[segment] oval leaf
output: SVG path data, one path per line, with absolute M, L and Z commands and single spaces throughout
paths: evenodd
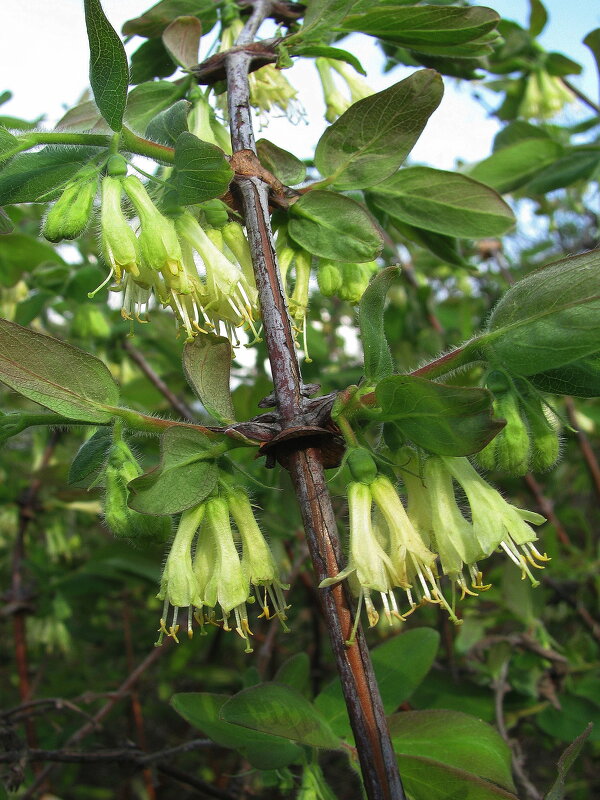
M 265 770 L 282 768 L 303 758 L 303 750 L 297 745 L 284 739 L 244 728 L 227 722 L 220 718 L 220 709 L 230 698 L 226 695 L 207 693 L 178 693 L 171 698 L 171 705 L 185 720 L 208 736 L 212 740 L 223 747 L 235 749 L 243 755 L 255 768 Z
M 104 423 L 110 421 L 113 415 L 104 407 L 118 405 L 119 390 L 107 367 L 97 358 L 55 338 L 31 330 L 0 318 L 0 380 L 22 395 L 67 418 L 88 422 Z
M 491 361 L 504 365 L 508 370 L 521 375 L 532 375 L 560 367 L 600 351 L 600 251 L 596 250 L 555 262 L 531 273 L 512 287 L 502 298 L 493 311 L 488 324 L 488 333 L 479 340 Z
M 274 683 L 263 683 L 244 690 L 227 701 L 221 709 L 221 718 L 225 721 L 251 729 L 270 733 L 308 746 L 329 749 L 340 749 L 341 742 L 316 707 L 297 691 L 286 685 Z
M 183 205 L 199 203 L 216 198 L 224 194 L 227 190 L 234 174 L 222 150 L 215 145 L 202 141 L 189 132 L 184 132 L 179 135 L 175 147 L 175 184 L 177 189 L 178 201 Z
M 306 178 L 306 165 L 294 155 L 265 139 L 259 139 L 256 143 L 257 154 L 262 165 L 280 180 L 285 185 L 292 186 L 300 183 Z
M 419 756 L 426 754 L 427 758 L 449 766 L 458 768 L 510 790 L 515 789 L 511 772 L 511 753 L 507 745 L 493 727 L 474 717 L 457 711 L 437 710 L 408 711 L 393 715 L 389 720 L 390 733 L 396 755 Z
M 315 164 L 322 175 L 331 179 L 338 189 L 360 189 L 380 183 L 397 169 L 409 154 L 424 128 L 430 116 L 440 103 L 443 93 L 443 83 L 440 75 L 433 70 L 421 70 L 387 89 L 353 104 L 320 138 L 315 153 Z
M 210 445 L 210 440 L 199 431 L 183 426 L 174 426 L 166 431 L 161 438 L 161 462 L 157 468 L 135 479 L 128 484 L 130 492 L 129 505 L 132 509 L 141 513 L 153 515 L 170 515 L 182 512 L 199 504 L 212 492 L 216 485 L 218 476 L 218 470 L 214 462 L 206 459 L 206 450 Z
M 121 131 L 126 102 L 129 79 L 129 72 L 126 53 L 120 38 L 106 17 L 99 0 L 84 0 L 85 17 L 90 53 L 90 82 L 96 104 L 102 115 L 114 131 Z
M 408 794 L 415 800 L 449 800 L 449 798 L 460 798 L 460 800 L 519 800 L 515 794 L 467 771 L 446 765 L 426 756 L 410 756 L 399 754 L 398 759 L 399 770 L 402 776 L 402 780 Z
M 479 451 L 502 429 L 504 423 L 492 419 L 492 395 L 485 389 L 459 387 L 436 383 L 422 378 L 410 376 L 392 376 L 379 382 L 376 388 L 376 398 L 382 412 L 376 418 L 382 421 L 393 420 L 407 438 L 431 453 L 452 456 L 466 456 Z
M 560 368 L 543 372 L 530 376 L 529 380 L 540 390 L 551 394 L 591 398 L 600 396 L 600 356 L 594 355 L 570 363 Z
M 183 354 L 183 367 L 187 381 L 209 413 L 219 422 L 226 425 L 235 421 L 235 414 L 230 393 L 230 371 L 232 356 L 232 349 L 230 341 L 224 337 L 220 337 L 209 334 L 199 334 L 195 339 L 185 344 Z
M 347 197 L 333 192 L 316 190 L 306 194 L 291 206 L 288 231 L 291 237 L 302 247 L 312 254 L 331 260 L 354 262 L 370 261 L 376 258 L 383 246 L 382 238 L 366 210 L 359 204 Z
M 411 167 L 403 169 L 377 185 L 371 200 L 380 210 L 405 223 L 438 233 L 463 238 L 493 237 L 504 233 L 515 224 L 513 211 L 493 189 L 461 174 L 424 167 Z
M 475 166 L 470 172 L 471 177 L 493 188 L 502 193 L 513 191 L 526 183 L 538 172 L 559 159 L 563 152 L 562 146 L 549 138 L 529 138 L 501 148 Z
M 359 309 L 359 323 L 364 355 L 364 371 L 366 384 L 374 383 L 392 374 L 393 370 L 393 363 L 391 353 L 385 336 L 384 319 L 384 309 L 387 293 L 392 284 L 400 277 L 400 269 L 396 267 L 390 267 L 378 273 L 370 283 L 360 300 Z

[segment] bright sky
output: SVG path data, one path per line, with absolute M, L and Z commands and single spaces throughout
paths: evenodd
M 0 108 L 0 113 L 29 118 L 45 115 L 48 129 L 63 115 L 66 106 L 75 102 L 87 85 L 88 57 L 82 2 L 78 0 L 0 0 L 0 29 L 4 33 L 0 54 L 0 75 L 5 84 L 0 89 L 10 89 L 14 98 Z M 456 88 L 451 79 L 445 79 L 446 95 L 413 152 L 412 159 L 427 162 L 439 168 L 453 168 L 456 158 L 470 162 L 487 156 L 498 125 L 471 100 L 469 88 Z M 584 65 L 584 76 L 573 80 L 593 98 L 598 98 L 598 83 L 593 59 L 581 40 L 593 27 L 600 27 L 600 5 L 597 0 L 546 0 L 551 20 L 541 40 L 547 50 L 559 50 Z M 296 88 L 312 124 L 291 126 L 286 119 L 274 120 L 262 134 L 304 158 L 310 154 L 324 126 L 320 87 L 312 64 L 300 63 L 284 73 Z M 398 68 L 385 77 L 379 74 L 383 59 L 372 38 L 354 36 L 347 47 L 357 54 L 367 69 L 373 87 L 379 90 L 411 73 L 412 68 Z M 117 31 L 125 20 L 138 16 L 152 4 L 152 0 L 103 0 L 103 8 Z M 489 5 L 507 17 L 526 24 L 529 4 L 526 0 L 489 0 Z M 137 38 L 127 46 L 130 53 L 143 41 Z

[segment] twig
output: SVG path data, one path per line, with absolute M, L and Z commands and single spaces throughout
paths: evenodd
M 570 90 L 573 94 L 593 111 L 597 114 L 600 114 L 600 106 L 592 100 L 565 77 L 561 77 L 561 80 L 565 87 Z
M 148 655 L 126 679 L 100 710 L 84 725 L 75 732 L 65 743 L 65 748 L 78 743 L 99 726 L 100 723 L 120 700 L 129 694 L 130 690 L 145 671 L 157 661 L 171 646 L 171 640 L 167 640 L 162 647 L 153 649 Z M 30 800 L 38 789 L 54 769 L 50 764 L 42 770 L 32 785 L 22 796 L 22 800 Z
M 353 612 L 344 588 L 339 584 L 321 592 L 321 599 L 360 761 L 366 794 L 369 800 L 405 800 L 382 704 L 365 640 L 360 630 L 352 647 L 344 643 L 350 638 L 353 622 Z M 261 309 L 266 344 L 273 376 L 275 399 L 283 429 L 306 424 L 302 414 L 304 408 L 301 377 L 290 320 L 277 264 L 268 209 L 268 187 L 259 177 L 237 175 L 235 183 L 242 201 Z M 341 556 L 337 526 L 324 474 L 320 449 L 312 446 L 291 452 L 287 463 L 298 500 L 317 581 L 340 572 Z M 226 57 L 229 113 L 233 152 L 246 151 L 256 152 L 249 100 L 248 70 L 252 54 L 237 50 Z M 257 0 L 236 45 L 248 44 L 270 11 L 271 3 L 267 0 Z M 307 446 L 297 439 L 297 448 Z
M 566 546 L 571 547 L 572 543 L 566 530 L 554 511 L 554 505 L 552 501 L 544 495 L 542 488 L 532 473 L 528 473 L 524 476 L 524 480 L 531 492 L 541 513 L 549 520 L 554 527 L 561 542 Z
M 508 746 L 511 752 L 513 773 L 525 791 L 529 800 L 542 800 L 542 796 L 525 772 L 523 764 L 523 756 L 518 749 L 518 744 L 509 737 L 504 718 L 504 697 L 511 688 L 507 681 L 509 665 L 508 659 L 503 662 L 498 675 L 492 685 L 494 689 L 496 724 L 500 734 Z
M 594 452 L 585 433 L 579 428 L 574 401 L 571 397 L 565 397 L 565 405 L 569 422 L 575 430 L 578 443 L 580 450 L 588 468 L 597 495 L 600 497 L 600 468 Z
M 172 407 L 182 418 L 193 422 L 195 418 L 193 413 L 189 406 L 174 393 L 154 370 L 141 352 L 134 347 L 128 339 L 123 339 L 122 344 L 123 348 L 157 390 L 165 397 Z
M 17 750 L 0 753 L 0 763 L 10 763 L 22 759 L 28 762 L 85 763 L 129 763 L 142 766 L 172 758 L 174 755 L 215 746 L 214 742 L 208 739 L 195 739 L 178 746 L 147 754 L 136 748 L 109 748 L 97 751 L 78 752 L 66 749 L 53 750 L 35 749 Z

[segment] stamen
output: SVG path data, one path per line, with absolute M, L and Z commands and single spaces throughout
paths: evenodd
M 193 639 L 193 630 L 192 626 L 193 614 L 193 607 L 189 605 L 188 609 L 188 613 L 187 630 L 188 638 Z
M 105 280 L 94 290 L 92 292 L 88 292 L 88 298 L 93 299 L 96 294 L 105 286 L 110 282 L 114 274 L 114 270 L 112 267 L 109 274 Z

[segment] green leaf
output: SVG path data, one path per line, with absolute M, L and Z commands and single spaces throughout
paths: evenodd
M 408 795 L 414 800 L 447 800 L 456 798 L 462 800 L 518 800 L 516 795 L 484 779 L 478 777 L 467 771 L 446 765 L 429 757 L 398 755 L 398 763 L 403 783 Z
M 0 204 L 32 203 L 43 202 L 54 199 L 60 194 L 61 189 L 68 180 L 99 152 L 97 148 L 71 146 L 62 148 L 47 148 L 35 153 L 22 153 L 13 158 L 10 162 L 0 173 Z
M 463 238 L 493 237 L 503 234 L 514 225 L 515 219 L 512 210 L 493 189 L 461 174 L 424 167 L 410 167 L 402 169 L 375 187 L 372 202 L 383 211 L 405 223 L 438 233 Z
M 600 151 L 582 149 L 569 152 L 539 172 L 522 189 L 527 194 L 545 194 L 552 191 L 569 186 L 579 180 L 590 178 L 600 163 Z
M 565 77 L 569 75 L 578 75 L 582 73 L 583 67 L 578 63 L 567 57 L 561 53 L 553 52 L 547 55 L 544 64 L 546 71 L 551 75 L 561 77 Z
M 480 451 L 501 429 L 505 424 L 492 420 L 492 395 L 485 389 L 460 387 L 436 383 L 419 377 L 398 375 L 383 379 L 376 387 L 376 398 L 382 412 L 376 418 L 382 421 L 394 420 L 404 435 L 416 444 L 433 453 L 450 456 L 465 456 Z
M 208 412 L 221 424 L 227 425 L 235 421 L 235 414 L 230 393 L 230 370 L 232 358 L 232 348 L 228 338 L 207 334 L 199 334 L 195 339 L 185 344 L 183 352 L 183 369 L 188 382 Z
M 105 406 L 114 406 L 118 403 L 119 395 L 118 387 L 106 366 L 97 358 L 57 339 L 0 319 L 0 380 L 22 395 L 69 419 L 100 423 L 109 422 L 113 415 Z
M 57 123 L 56 128 L 62 131 L 71 131 L 112 134 L 112 132 L 109 126 L 103 118 L 99 111 L 97 106 L 93 100 L 84 100 L 68 110 Z
M 421 7 L 412 6 L 392 8 L 385 6 L 371 8 L 363 14 L 349 15 L 339 26 L 339 30 L 362 32 L 422 52 L 440 55 L 460 56 L 471 52 L 475 55 L 489 53 L 491 48 L 480 47 L 469 50 L 458 46 L 468 44 L 479 44 L 478 40 L 493 32 L 500 20 L 499 14 L 491 9 L 483 7 L 458 8 L 454 7 L 446 8 L 428 5 Z
M 280 684 L 284 684 L 299 692 L 303 695 L 309 694 L 310 672 L 310 661 L 306 652 L 298 652 L 285 661 L 278 669 L 274 677 L 274 682 Z
M 129 72 L 126 53 L 120 38 L 106 17 L 99 0 L 84 0 L 85 17 L 90 53 L 90 82 L 96 104 L 102 115 L 114 131 L 119 131 L 122 127 L 127 95 L 127 89 L 129 81 Z
M 257 154 L 262 165 L 280 180 L 285 185 L 292 186 L 303 182 L 306 176 L 306 165 L 299 159 L 291 153 L 279 147 L 268 140 L 260 138 L 256 143 Z
M 220 716 L 220 711 L 224 704 L 229 700 L 229 696 L 209 693 L 178 693 L 171 698 L 171 706 L 188 722 L 221 746 L 234 749 L 241 753 L 255 768 L 265 770 L 282 768 L 303 758 L 303 750 L 297 745 L 279 737 L 253 731 L 225 722 Z
M 304 195 L 291 206 L 288 230 L 291 237 L 298 244 L 309 252 L 326 259 L 353 262 L 361 262 L 374 260 L 382 249 L 383 243 L 381 235 L 373 223 L 367 211 L 359 204 L 347 197 L 330 191 L 314 190 Z
M 326 720 L 312 703 L 301 694 L 288 686 L 275 683 L 263 683 L 244 690 L 228 700 L 221 708 L 221 718 L 228 722 L 262 732 L 266 732 L 307 746 L 328 749 L 340 749 L 341 740 L 334 734 Z
M 24 300 L 17 305 L 14 315 L 13 321 L 20 325 L 25 326 L 29 325 L 32 321 L 40 315 L 47 302 L 55 299 L 54 293 L 45 291 L 33 292 Z
M 598 72 L 600 78 L 600 28 L 596 28 L 586 35 L 583 42 L 590 50 L 595 60 Z
M 179 135 L 183 132 L 188 131 L 187 116 L 190 104 L 187 100 L 180 100 L 154 117 L 148 126 L 145 133 L 146 137 L 152 140 L 169 146 L 174 147 Z
M 537 37 L 544 29 L 547 23 L 548 15 L 545 7 L 541 0 L 529 0 L 530 11 L 529 16 L 529 32 L 533 37 Z
M 159 37 L 171 22 L 180 16 L 193 16 L 201 20 L 204 32 L 208 32 L 213 27 L 217 20 L 217 7 L 213 0 L 163 0 L 153 6 L 140 17 L 127 21 L 123 26 L 122 31 L 124 35 L 137 35 L 149 38 Z
M 379 272 L 370 283 L 360 300 L 359 309 L 359 321 L 364 357 L 364 373 L 366 383 L 370 385 L 393 373 L 393 363 L 391 353 L 386 339 L 384 327 L 384 309 L 387 293 L 392 284 L 401 277 L 399 267 L 390 267 Z
M 392 224 L 400 234 L 410 241 L 414 242 L 425 248 L 442 261 L 454 265 L 469 268 L 469 264 L 462 256 L 459 251 L 457 241 L 455 238 L 425 230 L 425 229 L 409 225 L 393 217 L 390 217 Z
M 561 755 L 557 765 L 558 775 L 556 780 L 552 787 L 546 796 L 544 800 L 564 800 L 565 796 L 565 783 L 566 777 L 569 771 L 578 757 L 593 728 L 592 722 L 587 725 L 587 726 L 565 750 Z
M 492 151 L 495 152 L 503 148 L 524 140 L 531 139 L 542 139 L 547 140 L 551 138 L 548 132 L 544 129 L 521 120 L 517 120 L 510 123 L 497 133 L 494 139 Z
M 494 783 L 508 790 L 514 790 L 511 768 L 511 752 L 497 731 L 490 725 L 474 717 L 457 711 L 437 710 L 422 711 L 407 711 L 393 715 L 389 720 L 389 728 L 395 752 L 399 756 L 425 756 L 435 762 L 460 769 Z
M 182 97 L 182 88 L 174 83 L 162 80 L 143 83 L 133 89 L 127 97 L 127 105 L 125 113 L 125 123 L 134 130 L 143 133 L 157 114 L 171 106 Z
M 413 693 L 428 673 L 436 656 L 439 644 L 439 634 L 432 628 L 416 628 L 391 638 L 371 651 L 371 655 L 377 682 L 386 714 L 390 714 Z M 351 731 L 340 683 L 336 677 L 315 699 L 315 704 L 328 721 L 335 733 L 341 736 L 349 736 Z
M 206 451 L 211 442 L 201 432 L 182 426 L 173 426 L 166 431 L 161 438 L 161 461 L 157 468 L 135 479 L 128 484 L 130 492 L 129 505 L 132 509 L 141 513 L 153 515 L 169 515 L 176 514 L 198 505 L 212 492 L 216 485 L 218 477 L 218 469 L 212 460 L 206 460 Z
M 600 396 L 600 356 L 594 355 L 570 363 L 562 367 L 533 375 L 528 378 L 539 390 L 552 394 L 591 398 Z
M 161 78 L 169 77 L 176 69 L 176 65 L 167 51 L 161 38 L 147 39 L 131 56 L 131 67 L 130 84 L 139 84 L 152 80 L 156 77 Z
M 15 229 L 14 224 L 10 218 L 2 208 L 0 208 L 0 235 L 4 235 L 12 233 Z
M 178 202 L 183 205 L 198 203 L 221 196 L 226 192 L 234 176 L 233 172 L 222 150 L 215 145 L 202 141 L 189 132 L 184 132 L 179 135 L 175 147 L 175 174 L 174 178 L 178 197 Z
M 338 189 L 356 189 L 368 187 L 382 182 L 403 163 L 421 134 L 429 118 L 441 101 L 443 88 L 441 76 L 433 70 L 421 70 L 391 87 L 355 103 L 334 123 L 328 127 L 318 142 L 315 154 L 315 164 L 320 173 L 331 180 Z
M 10 133 L 4 126 L 0 125 L 0 163 L 6 161 L 24 149 L 28 146 L 27 141 L 19 138 Z
M 88 486 L 95 474 L 103 467 L 107 458 L 113 436 L 111 427 L 104 427 L 98 429 L 93 435 L 82 444 L 70 466 L 68 477 L 68 484 L 79 486 Z
M 596 250 L 553 263 L 531 273 L 508 290 L 493 311 L 488 324 L 488 333 L 478 340 L 492 362 L 502 365 L 511 372 L 522 375 L 533 375 L 560 367 L 598 352 L 600 348 L 600 251 Z
M 342 21 L 354 4 L 355 0 L 310 0 L 306 5 L 306 10 L 304 16 L 303 25 L 299 32 L 289 37 L 285 42 L 291 46 L 297 41 L 306 42 L 317 42 L 330 39 L 333 27 Z
M 353 54 L 343 49 L 333 47 L 326 45 L 302 44 L 297 44 L 291 48 L 290 55 L 305 57 L 321 57 L 336 60 L 340 60 L 349 64 L 359 73 L 364 76 L 367 74 L 357 57 Z
M 172 21 L 162 34 L 162 40 L 167 51 L 173 61 L 184 69 L 188 69 L 198 63 L 198 56 L 200 40 L 202 35 L 202 24 L 196 16 L 181 16 Z
M 591 702 L 589 698 L 584 698 L 569 694 L 561 694 L 560 699 L 561 708 L 557 709 L 549 705 L 540 713 L 536 715 L 535 721 L 541 730 L 552 737 L 554 741 L 571 742 L 592 722 L 593 726 L 589 734 L 589 742 L 600 742 L 600 708 L 597 703 Z
M 511 192 L 527 183 L 536 173 L 558 160 L 563 155 L 563 149 L 561 145 L 551 139 L 539 138 L 530 138 L 505 147 L 495 152 L 489 157 L 478 163 L 470 172 L 471 177 L 494 188 L 501 193 Z
M 38 266 L 42 264 L 61 264 L 65 263 L 54 247 L 47 243 L 27 234 L 14 232 L 4 236 L 0 250 L 0 286 L 10 287 L 17 283 L 25 272 L 32 272 Z

